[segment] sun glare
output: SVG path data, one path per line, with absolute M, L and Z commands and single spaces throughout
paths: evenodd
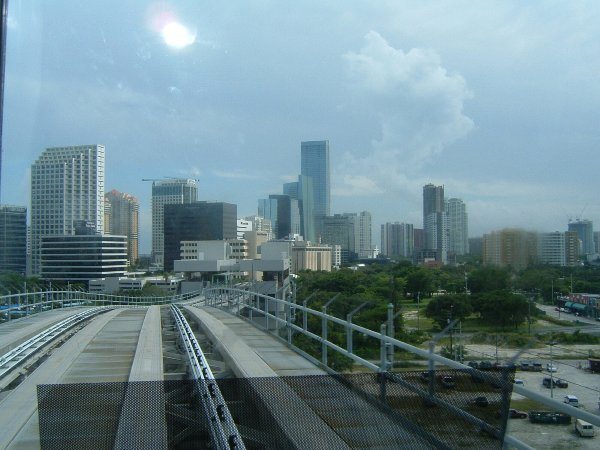
M 175 48 L 183 48 L 194 43 L 197 36 L 179 22 L 168 22 L 162 29 L 161 33 L 166 44 Z

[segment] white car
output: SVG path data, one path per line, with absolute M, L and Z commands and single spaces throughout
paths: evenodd
M 546 370 L 549 372 L 557 372 L 557 367 L 553 365 L 549 364 L 546 365 Z

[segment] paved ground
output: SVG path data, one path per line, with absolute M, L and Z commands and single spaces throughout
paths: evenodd
M 593 438 L 581 438 L 574 432 L 574 425 L 563 425 L 533 424 L 527 419 L 511 419 L 509 423 L 508 433 L 536 448 L 543 449 L 595 449 L 600 448 L 600 429 L 596 429 L 597 436 Z M 563 360 L 554 363 L 558 369 L 554 376 L 565 380 L 569 383 L 569 387 L 565 389 L 555 388 L 553 391 L 554 399 L 562 400 L 566 394 L 577 395 L 582 408 L 589 412 L 600 415 L 598 404 L 600 392 L 600 374 L 594 374 L 578 367 L 581 360 Z M 546 372 L 525 372 L 517 371 L 516 378 L 523 379 L 526 388 L 550 397 L 552 392 L 542 385 L 543 378 L 550 375 Z M 513 394 L 513 408 L 523 397 L 518 394 Z M 539 360 L 545 365 L 547 360 Z

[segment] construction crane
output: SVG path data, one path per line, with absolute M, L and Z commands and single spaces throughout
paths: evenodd
M 198 179 L 194 179 L 190 178 L 178 177 L 164 176 L 161 178 L 142 178 L 141 181 L 152 181 L 153 184 L 158 181 L 171 180 L 192 180 L 197 182 L 201 181 Z

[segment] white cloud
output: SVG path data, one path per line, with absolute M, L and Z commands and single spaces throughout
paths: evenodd
M 439 56 L 432 50 L 413 48 L 407 52 L 393 47 L 377 32 L 371 30 L 365 37 L 365 44 L 359 52 L 349 52 L 344 55 L 350 81 L 351 97 L 356 103 L 356 109 L 379 117 L 380 136 L 372 140 L 372 149 L 366 156 L 345 155 L 344 169 L 355 176 L 344 177 L 343 183 L 350 182 L 357 176 L 363 186 L 366 178 L 377 179 L 378 183 L 372 181 L 371 186 L 386 184 L 388 189 L 403 183 L 407 176 L 418 172 L 450 144 L 467 135 L 474 127 L 473 121 L 462 112 L 466 100 L 472 96 L 462 76 L 450 73 L 442 66 Z M 344 185 L 339 191 L 353 187 Z M 379 191 L 383 192 L 383 186 L 378 186 Z
M 338 188 L 334 188 L 333 193 L 334 195 L 350 197 L 365 196 L 380 194 L 384 193 L 384 191 L 377 183 L 366 176 L 360 175 L 343 175 L 342 180 L 342 187 Z
M 241 179 L 258 179 L 259 177 L 255 175 L 244 172 L 240 169 L 228 171 L 218 170 L 213 170 L 212 174 L 220 178 Z

